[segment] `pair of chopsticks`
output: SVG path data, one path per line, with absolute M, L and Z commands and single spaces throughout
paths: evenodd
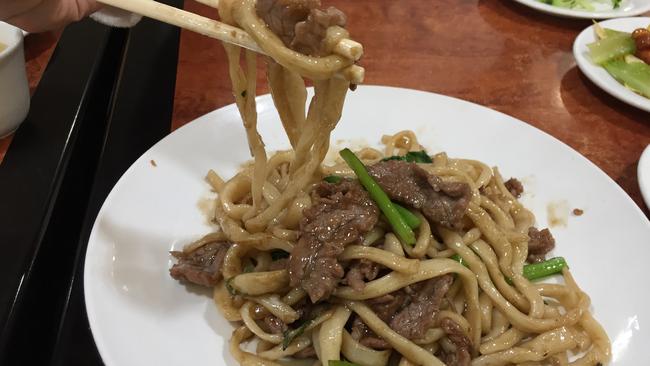
M 265 54 L 257 43 L 245 31 L 239 28 L 152 0 L 97 0 L 98 2 L 147 17 L 185 29 L 228 43 L 232 44 L 260 53 Z M 357 61 L 363 55 L 363 48 L 361 44 L 349 39 L 344 39 L 335 46 L 333 52 L 343 57 Z M 214 8 L 218 7 L 218 0 L 196 0 L 199 2 Z

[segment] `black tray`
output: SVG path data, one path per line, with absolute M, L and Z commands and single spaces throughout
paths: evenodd
M 69 27 L 64 32 L 34 95 L 29 116 L 18 131 L 0 167 L 0 336 L 0 365 L 102 365 L 88 325 L 83 296 L 83 265 L 88 237 L 97 214 L 104 200 L 121 175 L 139 156 L 170 131 L 178 55 L 179 29 L 146 19 L 131 30 L 109 28 L 87 20 Z M 168 0 L 161 2 L 180 7 L 183 0 Z

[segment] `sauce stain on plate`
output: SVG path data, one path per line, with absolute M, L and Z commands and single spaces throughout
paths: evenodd
M 566 227 L 568 222 L 569 213 L 570 211 L 568 202 L 565 200 L 561 200 L 559 201 L 554 201 L 550 202 L 547 206 L 547 210 L 548 222 L 549 227 Z
M 197 206 L 204 217 L 206 221 L 204 222 L 208 225 L 216 225 L 213 221 L 215 216 L 216 200 L 216 194 L 210 192 L 210 194 L 200 198 L 197 202 Z

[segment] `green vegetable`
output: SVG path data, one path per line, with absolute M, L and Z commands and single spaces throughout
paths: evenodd
M 648 64 L 636 62 L 632 63 L 627 63 L 622 60 L 611 60 L 602 65 L 613 77 L 630 89 L 650 99 L 650 67 Z
M 595 10 L 588 0 L 541 0 L 542 2 L 553 6 L 572 9 L 581 9 L 591 11 Z
M 525 265 L 523 268 L 523 276 L 529 280 L 535 280 L 547 277 L 561 272 L 564 267 L 567 267 L 567 263 L 563 257 L 555 257 L 539 263 Z
M 569 267 L 563 257 L 555 257 L 539 263 L 525 265 L 523 268 L 523 276 L 527 279 L 532 281 L 550 276 L 561 272 L 564 267 Z M 450 259 L 454 260 L 467 267 L 467 263 L 457 254 L 453 254 Z M 506 281 L 510 284 L 512 284 L 512 280 L 506 277 Z
M 231 277 L 231 278 L 225 281 L 225 286 L 231 296 L 236 296 L 241 294 L 233 287 L 231 281 L 236 277 Z
M 431 163 L 433 162 L 429 155 L 427 154 L 425 150 L 421 150 L 423 151 L 409 152 L 402 156 L 393 156 L 382 159 L 382 161 L 397 160 L 410 162 L 421 163 Z
M 620 35 L 624 34 L 628 34 L 628 33 L 608 28 L 602 28 L 598 22 L 594 21 L 594 30 L 598 38 L 599 39 L 603 39 L 612 36 Z
M 340 182 L 343 178 L 338 176 L 332 175 L 328 176 L 327 175 L 324 179 L 326 182 L 335 184 Z
M 415 229 L 419 227 L 421 223 L 420 219 L 408 209 L 400 205 L 393 203 L 393 204 L 409 227 L 412 229 Z M 329 183 L 339 183 L 343 178 L 335 175 L 331 175 L 324 178 L 325 181 Z
M 331 360 L 328 362 L 328 366 L 359 366 L 359 365 L 347 361 L 335 360 Z
M 610 60 L 625 56 L 627 54 L 634 54 L 636 48 L 635 43 L 630 34 L 626 33 L 619 34 L 608 36 L 605 38 L 587 45 L 590 51 L 590 55 L 593 62 L 597 64 L 602 64 Z
M 449 258 L 456 261 L 463 265 L 463 266 L 468 267 L 467 262 L 462 259 L 458 254 L 454 254 Z
M 303 334 L 306 328 L 311 324 L 312 320 L 307 320 L 297 328 L 288 330 L 283 333 L 284 339 L 283 337 L 282 348 L 284 351 L 296 337 L 298 337 Z
M 271 251 L 271 257 L 273 261 L 289 257 L 290 254 L 289 253 L 285 251 L 280 249 L 276 249 L 276 250 Z
M 399 213 L 407 224 L 411 229 L 415 229 L 419 227 L 421 225 L 421 221 L 419 217 L 418 217 L 409 210 L 406 208 L 398 204 L 394 203 L 393 204 Z
M 564 8 L 574 9 L 578 9 L 590 11 L 595 11 L 596 9 L 592 4 L 595 2 L 601 2 L 603 1 L 583 0 L 538 0 L 541 2 L 551 5 Z M 619 7 L 621 0 L 611 0 L 612 8 L 615 9 Z
M 362 162 L 356 156 L 352 151 L 347 148 L 339 152 L 341 156 L 355 173 L 362 184 L 387 218 L 395 233 L 403 242 L 409 245 L 414 245 L 416 241 L 415 235 L 413 231 L 409 226 L 386 194 L 369 174 Z

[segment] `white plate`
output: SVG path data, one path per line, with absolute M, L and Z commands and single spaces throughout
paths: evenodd
M 545 13 L 564 17 L 588 19 L 602 19 L 634 16 L 642 14 L 650 10 L 650 0 L 623 0 L 617 9 L 611 9 L 610 5 L 606 3 L 601 4 L 595 3 L 595 11 L 590 11 L 564 8 L 543 3 L 537 0 L 513 0 L 517 2 Z
M 203 178 L 210 167 L 230 178 L 241 163 L 249 159 L 245 135 L 236 108 L 231 105 L 204 116 L 172 133 L 144 154 L 122 177 L 106 200 L 97 218 L 89 241 L 85 265 L 85 297 L 89 321 L 98 348 L 107 366 L 176 365 L 236 365 L 226 347 L 233 327 L 219 315 L 208 294 L 183 286 L 168 275 L 171 260 L 167 250 L 175 249 L 211 230 L 201 209 L 210 193 Z M 547 226 L 547 206 L 564 207 L 565 215 L 572 208 L 584 209 L 581 217 L 569 216 L 567 226 L 551 228 L 557 240 L 557 254 L 566 257 L 579 283 L 591 296 L 596 317 L 604 326 L 613 343 L 614 365 L 642 365 L 648 360 L 647 346 L 650 342 L 650 297 L 647 292 L 647 262 L 650 257 L 650 224 L 641 211 L 619 186 L 588 160 L 554 138 L 509 116 L 468 102 L 430 93 L 386 87 L 360 86 L 347 100 L 342 120 L 333 137 L 335 150 L 344 146 L 376 145 L 383 134 L 411 128 L 430 152 L 447 151 L 451 156 L 478 159 L 501 168 L 506 177 L 519 176 L 526 186 L 525 203 L 536 214 L 539 226 Z M 258 98 L 260 130 L 270 151 L 289 147 L 269 95 Z
M 642 154 L 639 161 L 637 169 L 638 180 L 640 189 L 643 197 L 647 206 L 650 208 L 650 145 L 648 145 Z
M 604 68 L 592 62 L 589 55 L 589 51 L 587 45 L 596 41 L 596 36 L 592 25 L 579 34 L 574 42 L 573 51 L 579 69 L 593 82 L 608 93 L 618 99 L 626 103 L 646 111 L 650 112 L 650 99 L 644 97 L 626 88 L 609 74 Z M 650 23 L 650 17 L 637 17 L 633 18 L 624 18 L 607 20 L 599 23 L 602 27 L 622 31 L 631 32 L 635 29 L 641 27 L 646 28 Z

